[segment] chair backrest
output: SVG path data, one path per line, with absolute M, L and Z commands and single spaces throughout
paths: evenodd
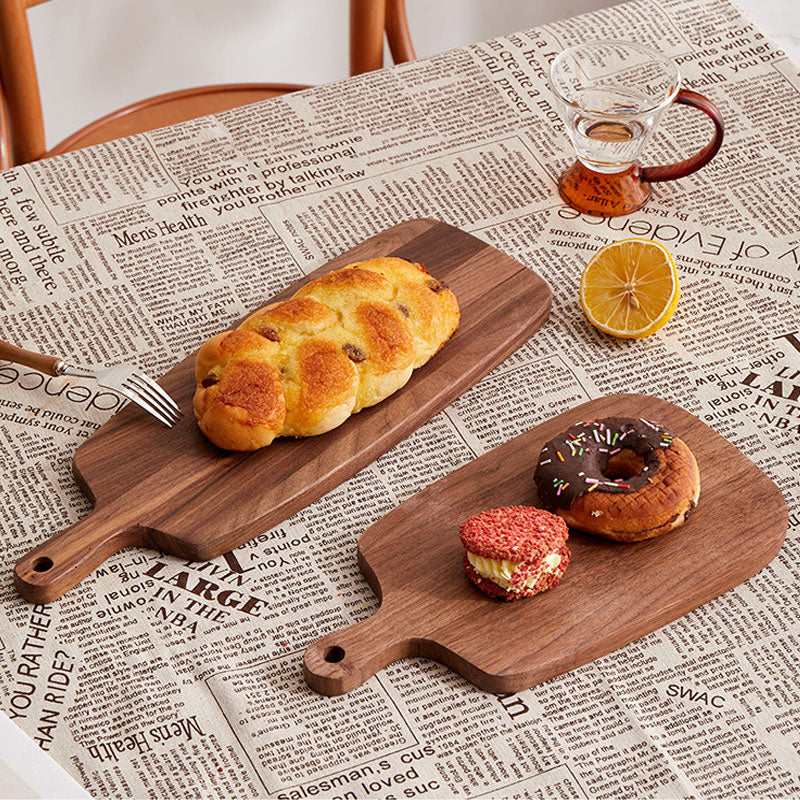
M 0 145 L 0 169 L 36 160 L 47 153 L 41 99 L 27 15 L 27 9 L 48 0 L 0 0 Z M 381 68 L 383 64 L 383 38 L 386 33 L 393 59 L 397 63 L 414 59 L 415 55 L 408 31 L 404 0 L 350 0 L 350 57 L 351 75 Z
M 41 101 L 30 33 L 27 18 L 27 9 L 47 0 L 0 0 L 0 79 L 8 125 L 8 129 L 3 132 L 13 164 L 25 163 L 41 157 L 45 151 L 45 137 Z
M 401 63 L 417 59 L 409 33 L 404 0 L 350 0 L 350 71 L 352 76 L 383 67 L 383 36 L 385 30 L 387 40 L 394 63 Z

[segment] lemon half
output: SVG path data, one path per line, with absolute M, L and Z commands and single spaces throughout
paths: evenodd
M 591 324 L 603 332 L 622 338 L 643 338 L 659 330 L 672 316 L 677 306 L 680 295 L 678 273 L 671 255 L 663 245 L 646 239 L 632 238 L 615 242 L 605 246 L 596 253 L 585 267 L 580 281 L 580 299 L 583 310 Z

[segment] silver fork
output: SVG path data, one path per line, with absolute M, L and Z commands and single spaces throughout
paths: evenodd
M 48 356 L 23 349 L 0 339 L 0 360 L 8 360 L 54 376 L 64 375 L 94 379 L 99 386 L 115 391 L 138 405 L 164 424 L 171 428 L 182 416 L 181 410 L 168 393 L 152 379 L 127 365 L 118 365 L 102 371 L 95 372 L 82 368 L 70 366 L 57 356 Z

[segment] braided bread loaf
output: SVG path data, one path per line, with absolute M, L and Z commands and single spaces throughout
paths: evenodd
M 377 403 L 405 385 L 413 369 L 426 363 L 447 341 L 459 324 L 459 308 L 454 294 L 419 265 L 397 258 L 374 258 L 333 271 L 302 286 L 291 299 L 266 306 L 248 317 L 236 330 L 221 332 L 205 343 L 197 354 L 194 411 L 201 431 L 217 446 L 232 450 L 254 450 L 270 444 L 276 436 L 312 437 L 337 427 L 352 414 Z

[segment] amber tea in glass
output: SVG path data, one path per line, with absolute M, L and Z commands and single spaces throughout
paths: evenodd
M 680 178 L 699 169 L 711 160 L 722 143 L 723 125 L 720 113 L 710 100 L 692 91 L 681 88 L 681 76 L 675 63 L 660 53 L 638 44 L 619 41 L 596 41 L 572 47 L 559 54 L 551 65 L 550 85 L 558 100 L 562 117 L 578 159 L 561 177 L 559 191 L 566 202 L 583 212 L 601 216 L 615 216 L 630 213 L 644 205 L 650 195 L 650 183 Z M 693 157 L 672 165 L 642 168 L 637 163 L 638 156 L 666 109 L 673 103 L 689 105 L 704 111 L 714 122 L 715 129 L 712 141 Z

